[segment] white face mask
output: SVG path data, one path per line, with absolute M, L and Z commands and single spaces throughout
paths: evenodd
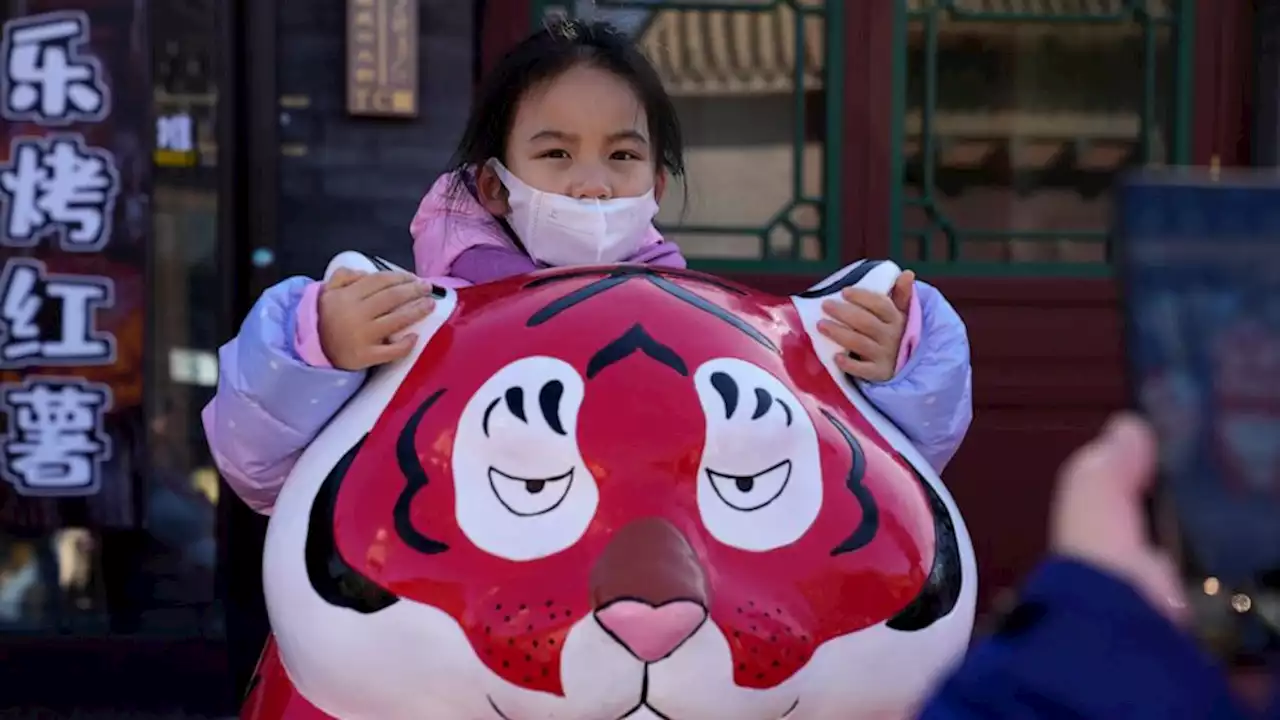
M 515 176 L 496 158 L 489 162 L 507 189 L 510 212 L 507 219 L 531 256 L 536 260 L 552 266 L 616 263 L 634 255 L 643 243 L 658 209 L 653 190 L 641 196 L 606 200 L 582 200 L 534 189 Z

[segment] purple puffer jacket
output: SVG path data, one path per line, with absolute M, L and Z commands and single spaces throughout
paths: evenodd
M 364 382 L 365 373 L 307 365 L 295 350 L 297 309 L 304 293 L 314 280 L 294 276 L 266 290 L 251 310 L 237 336 L 220 348 L 218 386 L 215 397 L 203 410 L 202 419 L 215 463 L 232 489 L 254 510 L 269 514 L 281 486 L 301 453 Z

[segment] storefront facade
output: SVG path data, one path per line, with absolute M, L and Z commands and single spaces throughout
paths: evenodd
M 839 264 L 865 255 L 890 256 L 938 283 L 962 311 L 973 338 L 977 420 L 947 477 L 975 531 L 987 601 L 1013 582 L 1038 553 L 1052 468 L 1110 409 L 1125 404 L 1116 304 L 1106 239 L 1109 187 L 1123 168 L 1146 163 L 1276 164 L 1275 3 L 1250 4 L 1195 0 L 1054 2 L 742 0 L 564 3 L 529 0 L 416 0 L 416 111 L 393 118 L 370 118 L 351 111 L 347 46 L 356 0 L 274 3 L 245 0 L 0 0 L 4 37 L 0 172 L 0 369 L 4 472 L 0 488 L 0 652 L 8 689 L 0 704 L 231 712 L 265 633 L 258 560 L 264 523 L 230 495 L 213 470 L 199 418 L 216 382 L 216 353 L 262 288 L 288 274 L 316 274 L 334 252 L 355 247 L 408 264 L 407 222 L 421 193 L 444 167 L 465 119 L 475 76 L 551 12 L 589 12 L 619 23 L 650 53 L 678 103 L 689 141 L 689 207 L 666 207 L 661 218 L 696 266 L 779 290 L 800 288 Z M 63 64 L 62 86 L 49 81 L 50 57 Z
M 276 4 L 237 0 L 3 0 L 3 112 L 0 123 L 7 151 L 0 155 L 0 266 L 1 433 L 5 434 L 3 481 L 0 485 L 0 656 L 7 671 L 0 708 L 110 709 L 209 716 L 232 715 L 265 633 L 258 563 L 265 521 L 230 496 L 213 467 L 199 416 L 217 384 L 216 349 L 234 330 L 261 289 L 285 275 L 317 272 L 335 251 L 358 245 L 404 262 L 408 251 L 400 236 L 423 186 L 445 161 L 470 101 L 476 44 L 470 2 L 422 2 L 416 53 L 424 64 L 419 97 L 436 98 L 415 117 L 388 123 L 347 113 L 344 46 L 349 8 L 345 2 Z

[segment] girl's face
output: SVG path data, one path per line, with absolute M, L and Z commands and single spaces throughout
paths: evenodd
M 658 172 L 650 140 L 646 113 L 638 96 L 626 81 L 608 71 L 582 64 L 572 68 L 547 83 L 528 90 L 518 104 L 507 146 L 507 156 L 501 159 L 512 173 L 537 190 L 582 199 L 606 199 L 641 196 L 652 189 L 659 198 L 665 185 L 665 176 Z M 478 183 L 482 201 L 491 214 L 504 215 L 508 211 L 505 189 L 491 168 L 481 167 Z

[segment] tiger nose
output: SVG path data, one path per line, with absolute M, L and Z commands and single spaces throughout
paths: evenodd
M 639 659 L 646 663 L 656 662 L 670 655 L 695 633 L 707 616 L 706 610 L 702 605 L 687 601 L 674 601 L 656 607 L 643 601 L 619 600 L 594 613 L 598 623 L 617 641 Z
M 647 518 L 630 523 L 617 531 L 591 569 L 591 590 L 596 620 L 615 640 L 643 662 L 655 662 L 668 656 L 697 631 L 707 617 L 708 595 L 707 579 L 701 563 L 685 536 L 668 521 L 657 518 Z

